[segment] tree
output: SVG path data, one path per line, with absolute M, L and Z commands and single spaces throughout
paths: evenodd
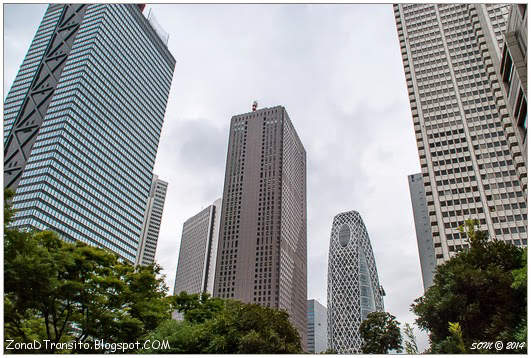
M 405 337 L 404 342 L 405 350 L 407 354 L 419 354 L 415 336 L 413 331 L 413 327 L 408 323 L 405 323 L 405 326 L 403 330 Z
M 521 268 L 512 271 L 513 278 L 513 282 L 511 286 L 515 290 L 525 297 L 525 310 L 520 318 L 520 322 L 514 334 L 514 340 L 521 342 L 527 342 L 527 247 L 522 252 L 521 261 L 522 259 L 522 264 Z
M 362 352 L 366 354 L 385 354 L 389 352 L 389 350 L 396 350 L 398 353 L 402 351 L 402 339 L 399 327 L 400 323 L 396 321 L 394 316 L 386 312 L 372 312 L 367 315 L 367 319 L 363 321 L 360 327 L 360 331 L 363 342 L 362 347 Z
M 12 210 L 6 200 L 12 194 L 6 194 L 4 198 L 5 231 L 4 238 L 4 328 L 5 338 L 23 342 L 46 339 L 53 343 L 72 342 L 90 342 L 100 338 L 109 343 L 130 342 L 137 340 L 165 320 L 171 317 L 170 301 L 166 296 L 167 289 L 162 278 L 158 276 L 161 270 L 159 266 L 139 267 L 136 271 L 133 266 L 120 260 L 114 253 L 79 242 L 72 244 L 61 240 L 57 234 L 51 231 L 20 231 L 9 227 L 9 221 L 12 215 L 5 215 L 6 210 Z M 57 348 L 52 347 L 48 349 L 43 345 L 41 353 L 57 353 Z
M 175 321 L 165 322 L 144 338 L 151 340 L 168 340 L 171 348 L 166 351 L 145 350 L 141 353 L 189 353 L 218 354 L 227 353 L 231 354 L 242 353 L 249 354 L 266 353 L 270 354 L 279 353 L 302 353 L 299 334 L 289 321 L 288 314 L 284 311 L 261 306 L 254 304 L 245 304 L 238 301 L 213 298 L 207 295 L 189 294 L 182 292 L 174 298 L 174 305 L 184 316 L 184 320 L 179 322 Z
M 214 317 L 214 315 L 222 310 L 225 302 L 219 298 L 212 298 L 208 293 L 196 294 L 188 294 L 184 291 L 175 296 L 171 299 L 175 309 L 184 314 L 184 319 L 192 323 L 201 323 Z
M 419 317 L 416 321 L 419 327 L 429 332 L 432 353 L 446 353 L 449 340 L 456 338 L 456 331 L 452 332 L 449 325 L 450 322 L 458 323 L 465 349 L 471 347 L 473 342 L 492 341 L 516 341 L 519 324 L 526 315 L 526 290 L 513 287 L 515 280 L 514 272 L 519 278 L 518 271 L 527 267 L 523 250 L 517 247 L 498 240 L 489 241 L 487 232 L 477 230 L 478 221 L 468 220 L 460 230 L 466 233 L 471 246 L 437 268 L 433 284 L 422 297 L 418 298 L 412 306 L 412 311 Z M 491 353 L 498 352 L 503 353 L 516 352 L 504 349 L 499 351 L 487 351 Z

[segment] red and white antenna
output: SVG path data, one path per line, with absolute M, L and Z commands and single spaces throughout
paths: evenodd
M 252 109 L 253 112 L 256 111 L 258 104 L 259 103 L 255 100 L 254 102 L 253 100 Z

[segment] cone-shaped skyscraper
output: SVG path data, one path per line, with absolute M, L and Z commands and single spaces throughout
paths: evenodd
M 359 331 L 361 323 L 371 311 L 384 311 L 383 298 L 384 292 L 380 285 L 372 249 L 367 231 L 359 213 L 355 211 L 349 211 L 335 216 L 333 222 L 330 241 L 328 268 L 328 348 L 342 354 L 361 353 L 362 340 Z

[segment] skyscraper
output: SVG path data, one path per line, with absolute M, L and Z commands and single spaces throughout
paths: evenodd
M 503 86 L 506 96 L 509 110 L 513 115 L 513 125 L 516 129 L 517 137 L 523 148 L 523 154 L 527 164 L 527 31 L 527 4 L 512 4 L 508 18 L 500 68 L 500 72 L 502 77 Z
M 154 178 L 148 199 L 140 241 L 139 248 L 137 256 L 136 265 L 149 265 L 154 263 L 158 239 L 168 183 L 158 178 L 155 174 Z
M 4 187 L 17 190 L 12 205 L 17 211 L 13 225 L 22 228 L 52 229 L 69 241 L 79 241 L 110 249 L 131 263 L 136 261 L 145 208 L 153 177 L 152 171 L 155 159 L 175 64 L 175 60 L 166 46 L 167 37 L 161 38 L 136 4 L 54 4 L 49 6 L 5 101 L 4 112 Z
M 214 291 L 216 296 L 237 299 L 243 301 L 286 310 L 289 314 L 291 321 L 301 336 L 304 350 L 306 346 L 307 255 L 306 248 L 306 152 L 283 106 L 270 107 L 232 117 L 231 122 L 224 185 L 221 225 Z
M 355 211 L 350 211 L 338 214 L 334 218 L 331 233 L 328 264 L 328 288 L 327 295 L 328 319 L 328 348 L 340 354 L 352 354 L 361 353 L 362 339 L 359 330 L 361 324 L 370 312 L 383 311 L 384 307 L 383 297 L 385 294 L 379 282 L 376 265 L 369 237 L 365 226 L 359 213 Z
M 412 204 L 419 255 L 424 288 L 426 291 L 433 283 L 433 278 L 436 267 L 435 255 L 431 231 L 424 185 L 422 178 L 422 173 L 412 175 L 408 176 L 409 185 Z
M 221 207 L 221 197 L 197 214 L 185 221 L 182 234 L 174 290 L 174 294 L 178 294 L 183 291 L 190 293 L 198 293 L 207 292 L 213 295 L 214 279 L 218 247 Z
M 315 299 L 307 300 L 308 338 L 308 353 L 320 353 L 327 350 L 327 309 Z
M 481 230 L 488 230 L 490 237 L 519 245 L 527 245 L 527 170 L 523 156 L 523 148 L 516 135 L 516 130 L 505 100 L 499 71 L 508 11 L 508 5 L 492 4 L 394 4 L 394 9 L 419 154 L 436 260 L 440 264 L 468 245 L 466 238 L 457 229 L 467 218 L 479 219 Z

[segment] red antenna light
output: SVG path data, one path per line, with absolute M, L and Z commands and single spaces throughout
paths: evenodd
M 253 113 L 255 111 L 256 111 L 258 103 L 257 101 L 253 101 L 252 108 Z

